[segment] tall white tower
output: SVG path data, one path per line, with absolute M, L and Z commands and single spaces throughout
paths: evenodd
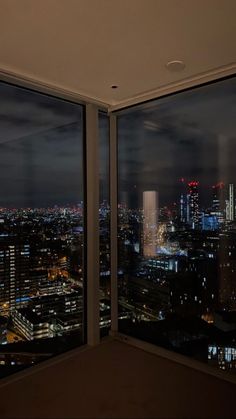
M 143 194 L 143 255 L 146 257 L 151 257 L 156 256 L 157 238 L 158 211 L 158 191 L 144 191 Z

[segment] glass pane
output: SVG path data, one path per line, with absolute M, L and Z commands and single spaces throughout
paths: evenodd
M 1 185 L 0 200 L 0 351 L 0 377 L 22 368 L 31 365 L 70 348 L 83 343 L 83 183 L 83 110 L 81 106 L 6 84 L 0 83 L 0 181 Z
M 236 78 L 230 78 L 219 82 L 150 102 L 122 113 L 118 118 L 119 188 L 119 276 L 120 331 L 180 353 L 217 366 L 223 370 L 236 371 L 236 211 L 235 203 L 236 171 L 235 155 L 236 149 Z
M 100 326 L 101 336 L 107 335 L 109 331 L 111 322 L 110 303 L 110 215 L 109 192 L 109 119 L 108 115 L 102 112 L 99 112 L 99 127 L 100 175 L 100 204 L 99 213 L 100 235 Z

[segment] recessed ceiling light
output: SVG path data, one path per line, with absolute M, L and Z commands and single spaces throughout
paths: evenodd
M 113 89 L 117 89 L 119 87 L 116 85 L 112 85 L 111 88 Z
M 170 71 L 173 72 L 177 72 L 182 71 L 185 67 L 185 63 L 183 61 L 179 60 L 175 60 L 171 61 L 166 64 L 166 68 Z

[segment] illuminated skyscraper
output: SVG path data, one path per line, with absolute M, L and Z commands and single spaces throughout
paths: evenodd
M 217 212 L 222 210 L 224 199 L 224 183 L 222 182 L 220 182 L 215 185 L 212 186 L 212 210 Z
M 226 220 L 230 220 L 230 208 L 229 201 L 228 198 L 225 202 L 225 206 Z
M 31 286 L 29 266 L 30 250 L 30 245 L 13 238 L 6 236 L 0 237 L 0 315 L 8 315 L 13 310 L 18 307 L 21 307 L 29 296 L 31 291 Z
M 185 221 L 184 204 L 184 196 L 185 195 L 181 194 L 180 201 L 180 221 L 183 222 Z
M 224 209 L 225 204 L 224 195 L 224 182 L 220 182 L 215 185 L 212 186 L 212 201 L 211 212 L 211 216 L 216 217 L 219 223 L 222 223 L 224 220 L 224 215 L 225 207 Z
M 158 191 L 144 191 L 143 194 L 143 248 L 143 252 L 144 256 L 149 257 L 156 256 L 157 232 L 158 216 Z
M 187 194 L 186 199 L 186 219 L 187 223 L 190 223 L 190 196 L 191 195 Z
M 234 186 L 233 184 L 229 184 L 229 219 L 230 221 L 234 221 L 235 212 L 234 203 Z
M 189 209 L 189 221 L 192 226 L 193 230 L 199 223 L 199 195 L 198 188 L 199 182 L 195 181 L 192 181 L 188 183 L 188 189 L 189 203 L 188 201 Z
M 180 185 L 179 184 L 180 189 L 181 193 L 180 192 L 179 209 L 179 221 L 183 223 L 187 221 L 187 202 L 186 189 L 186 185 L 184 177 L 179 179 Z

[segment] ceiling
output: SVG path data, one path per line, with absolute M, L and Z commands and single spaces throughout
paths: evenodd
M 40 0 L 0 0 L 0 67 L 2 74 L 37 83 L 110 105 L 115 109 L 166 92 L 221 76 L 234 73 L 236 69 L 236 27 L 235 23 L 236 9 L 236 0 L 230 0 Z M 170 72 L 166 67 L 166 63 L 172 60 L 183 60 L 185 64 L 184 70 L 177 72 Z M 117 85 L 118 89 L 112 89 L 111 85 Z

